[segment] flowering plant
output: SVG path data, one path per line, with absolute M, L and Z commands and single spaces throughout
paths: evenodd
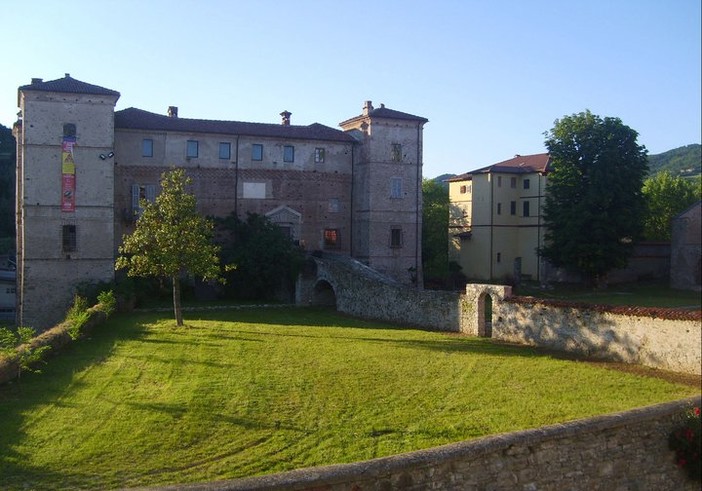
M 702 427 L 699 407 L 694 407 L 686 413 L 683 423 L 669 435 L 669 448 L 675 451 L 675 461 L 678 467 L 685 470 L 688 474 L 690 478 L 700 480 L 702 467 L 701 454 L 701 439 Z

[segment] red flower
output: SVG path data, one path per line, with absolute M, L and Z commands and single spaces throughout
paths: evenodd
M 694 415 L 696 416 L 700 416 L 700 407 L 695 407 L 693 410 Z

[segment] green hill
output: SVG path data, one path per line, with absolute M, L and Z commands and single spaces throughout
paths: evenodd
M 658 154 L 648 156 L 649 164 L 649 172 L 651 176 L 663 171 L 667 171 L 673 176 L 679 176 L 688 177 L 702 174 L 702 145 L 698 144 L 693 144 L 680 147 Z

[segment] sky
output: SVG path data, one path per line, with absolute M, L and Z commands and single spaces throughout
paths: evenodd
M 306 125 L 316 122 L 335 128 L 342 121 L 360 114 L 364 100 L 429 119 L 424 128 L 424 177 L 432 178 L 446 173 L 459 174 L 521 155 L 545 152 L 545 135 L 559 118 L 587 110 L 602 117 L 616 117 L 640 134 L 638 140 L 652 155 L 702 140 L 702 13 L 700 0 L 375 0 L 355 3 L 330 0 L 50 0 L 0 0 L 0 36 L 5 40 L 0 72 L 0 124 L 11 127 L 17 116 L 17 88 L 36 78 L 55 80 L 69 73 L 74 78 L 121 92 L 116 110 L 133 107 L 164 114 L 169 106 L 179 106 L 179 117 L 277 123 L 283 110 L 292 112 L 292 125 Z

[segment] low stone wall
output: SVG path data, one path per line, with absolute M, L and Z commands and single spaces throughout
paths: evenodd
M 64 346 L 73 341 L 68 333 L 70 325 L 65 322 L 53 327 L 43 332 L 33 339 L 30 344 L 30 348 L 36 348 L 44 346 L 49 346 L 52 348 L 45 353 L 45 357 L 49 357 L 55 355 Z M 0 385 L 14 379 L 18 376 L 18 366 L 17 355 L 12 356 L 0 356 Z M 89 317 L 80 330 L 83 335 L 91 331 L 106 320 L 106 315 L 97 305 L 88 309 Z
M 492 338 L 575 353 L 590 357 L 618 361 L 678 372 L 702 375 L 702 325 L 699 311 L 691 312 L 674 309 L 659 309 L 571 304 L 528 297 L 496 297 L 493 307 Z
M 529 430 L 483 438 L 400 455 L 351 464 L 319 467 L 266 476 L 201 484 L 170 486 L 150 489 L 164 491 L 186 490 L 217 491 L 269 490 L 274 491 L 309 491 L 472 490 L 587 490 L 632 489 L 667 491 L 699 490 L 699 482 L 691 481 L 674 463 L 674 454 L 667 446 L 668 435 L 677 425 L 685 411 L 693 405 L 700 406 L 700 397 L 630 411 Z

